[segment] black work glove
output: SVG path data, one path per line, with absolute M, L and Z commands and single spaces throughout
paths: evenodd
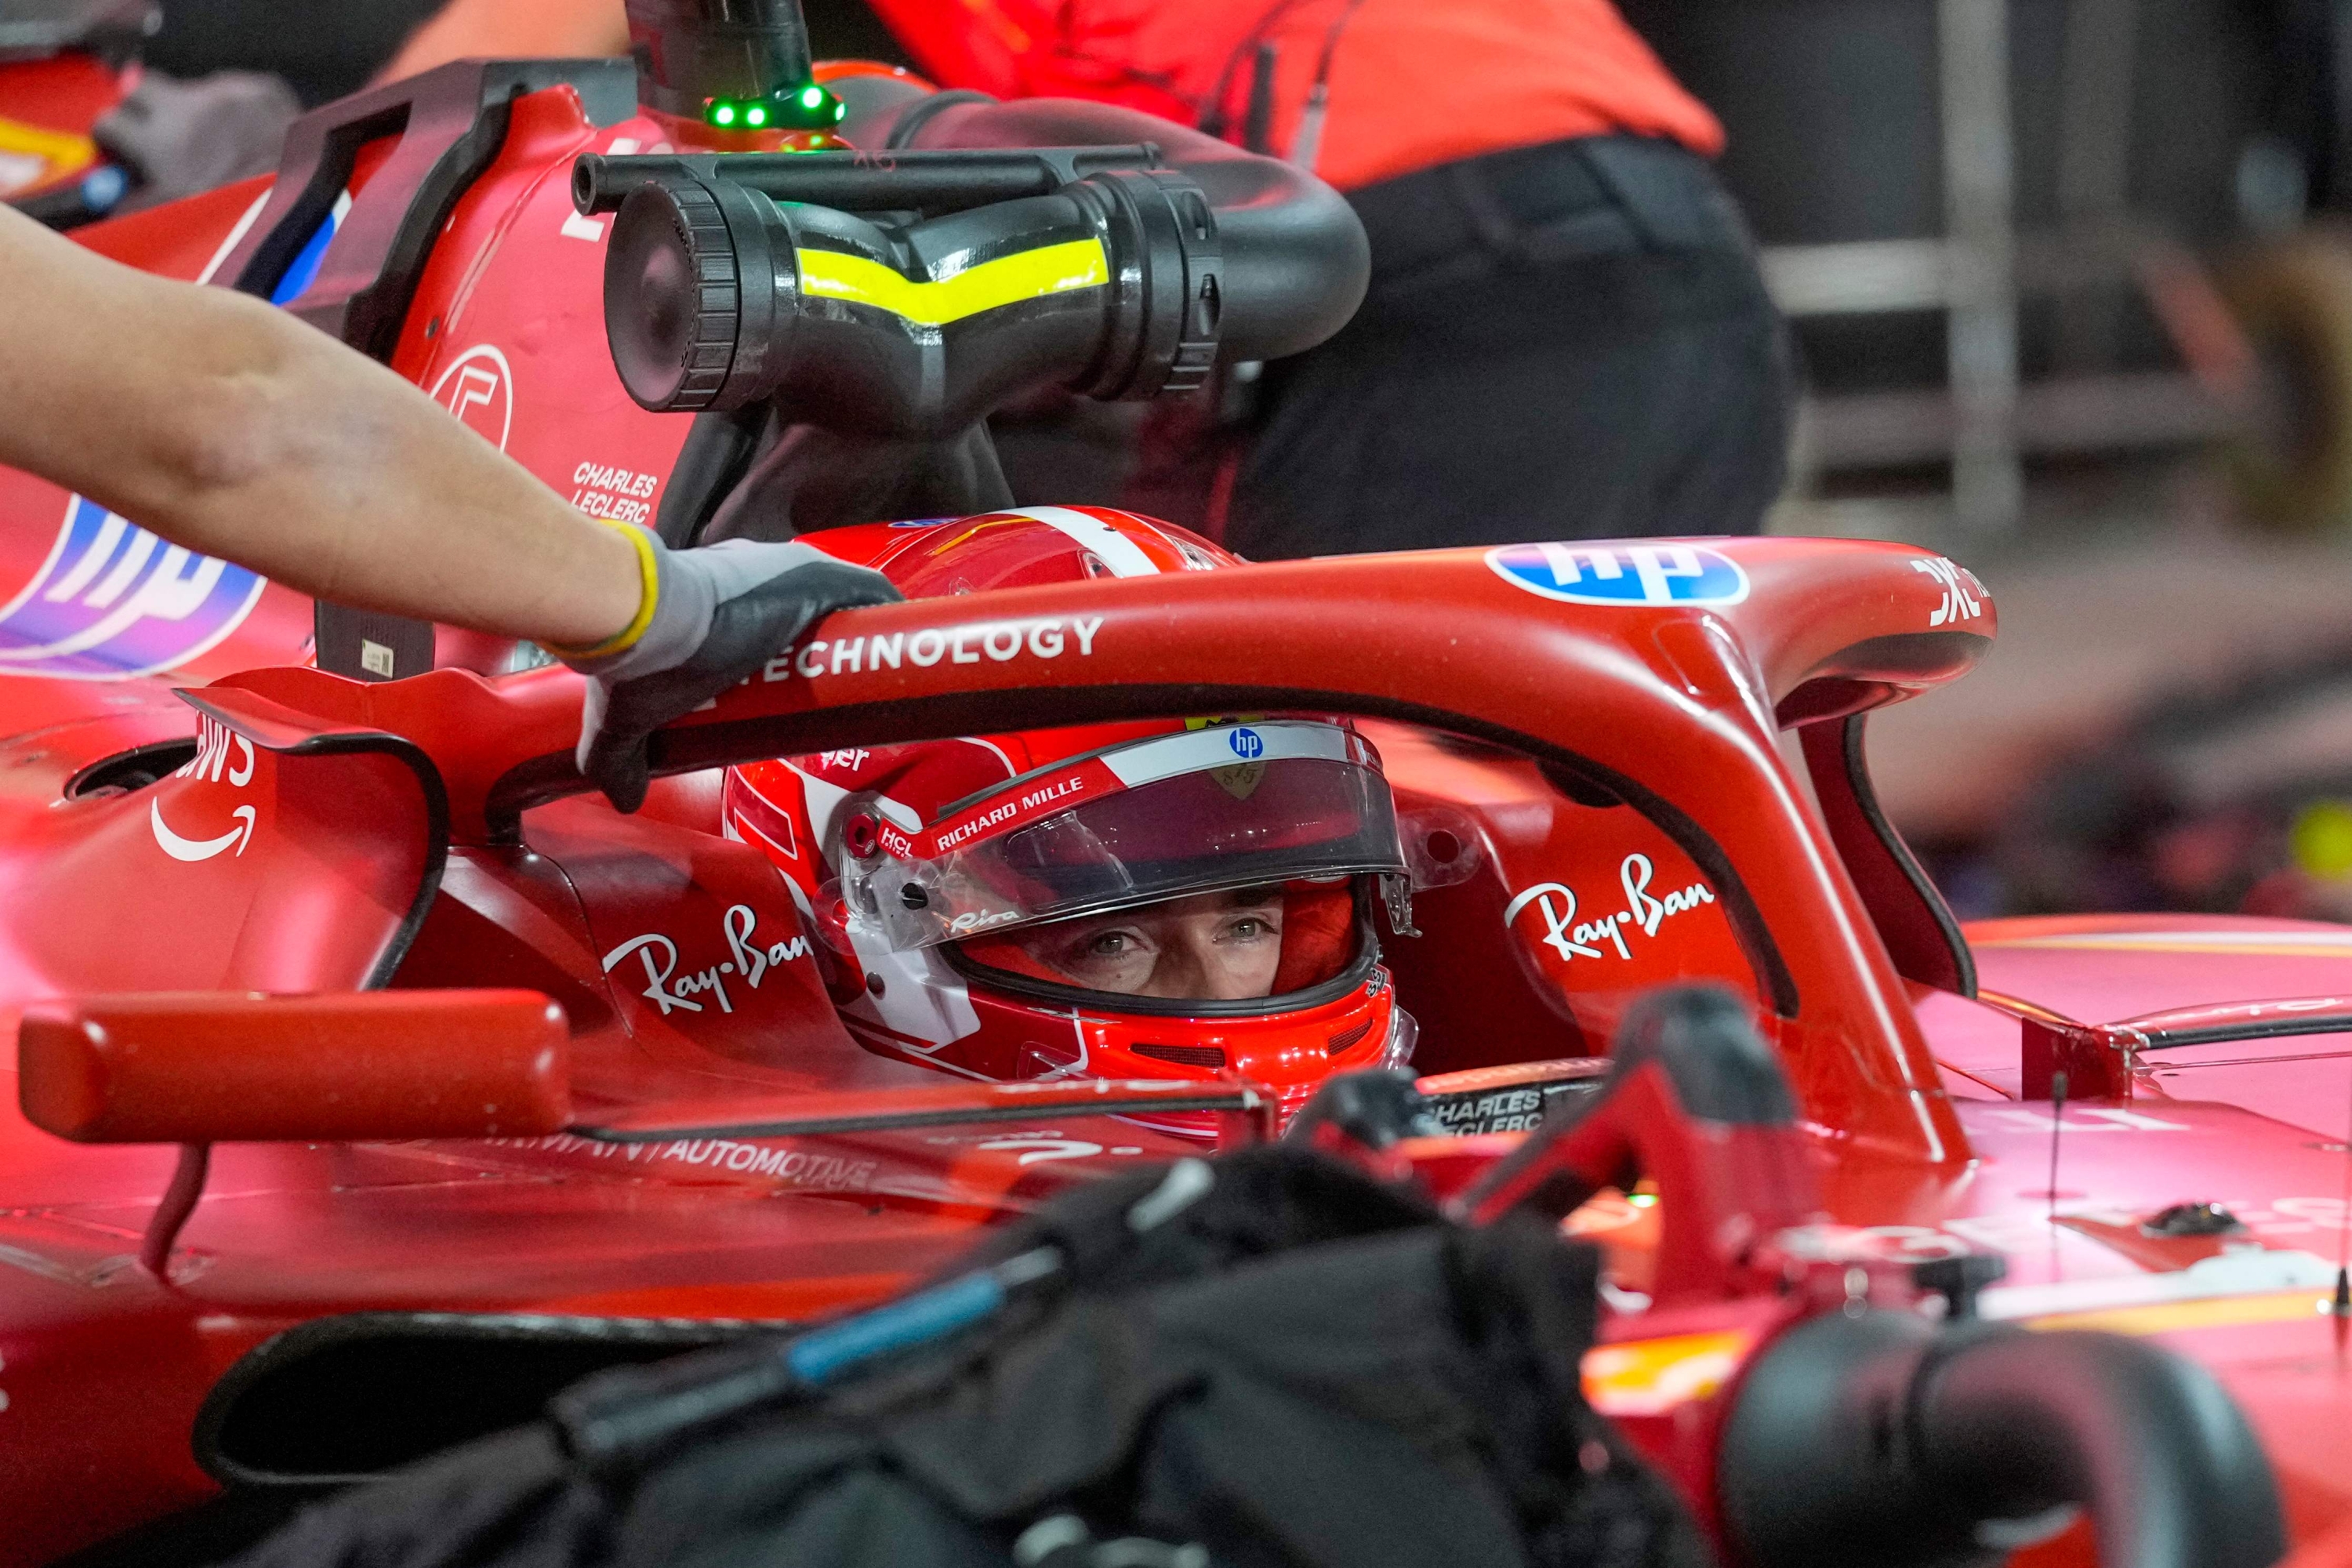
M 880 573 L 840 562 L 805 543 L 733 540 L 689 550 L 669 552 L 647 529 L 623 527 L 639 548 L 648 605 L 614 643 L 589 650 L 549 650 L 590 678 L 576 761 L 580 769 L 621 811 L 634 811 L 643 803 L 649 783 L 646 740 L 654 731 L 719 696 L 792 644 L 814 622 L 836 609 L 898 602 L 902 596 Z

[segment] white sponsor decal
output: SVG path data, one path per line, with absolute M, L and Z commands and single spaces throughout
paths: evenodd
M 1015 799 L 1006 801 L 986 812 L 965 821 L 953 829 L 937 836 L 934 851 L 943 854 L 968 841 L 973 837 L 1017 816 L 1024 808 L 1023 800 Z
M 1626 903 L 1621 910 L 1581 921 L 1576 920 L 1580 900 L 1565 883 L 1546 882 L 1518 892 L 1507 908 L 1504 921 L 1508 929 L 1531 904 L 1537 909 L 1546 929 L 1539 940 L 1553 949 L 1565 963 L 1580 957 L 1602 959 L 1611 948 L 1622 961 L 1633 957 L 1626 938 L 1632 931 L 1654 940 L 1665 920 L 1717 901 L 1710 889 L 1703 881 L 1660 895 L 1652 893 L 1654 865 L 1644 854 L 1627 854 L 1620 867 L 1620 883 Z
M 678 975 L 679 950 L 670 936 L 656 932 L 641 934 L 618 946 L 601 960 L 607 974 L 633 954 L 638 959 L 646 984 L 639 994 L 656 1004 L 664 1016 L 677 1010 L 699 1013 L 706 1009 L 697 996 L 709 995 L 723 1014 L 734 1011 L 726 981 L 734 976 L 747 988 L 757 990 L 770 969 L 809 955 L 811 949 L 806 935 L 762 945 L 756 933 L 757 912 L 749 905 L 730 905 L 722 919 L 722 929 L 731 957 L 695 972 Z
M 1510 584 L 1543 597 L 1572 604 L 1608 606 L 1728 605 L 1745 601 L 1750 582 L 1738 563 L 1720 552 L 1699 546 L 1659 544 L 1637 545 L 1539 542 L 1496 547 L 1485 555 L 1488 566 Z
M 250 782 L 256 768 L 256 751 L 250 742 L 206 714 L 200 717 L 197 750 L 188 762 L 176 770 L 172 776 L 208 782 L 226 782 L 233 789 L 242 789 Z M 150 795 L 150 824 L 155 841 L 170 858 L 182 862 L 203 862 L 232 849 L 241 858 L 253 835 L 257 817 L 256 808 L 248 804 L 236 805 L 228 816 L 239 825 L 216 837 L 198 839 L 186 837 L 170 827 L 162 815 L 159 797 Z
M 832 639 L 818 638 L 782 651 L 764 665 L 761 680 L 773 683 L 796 676 L 812 679 L 825 676 L 951 664 L 1005 663 L 1024 655 L 1041 660 L 1053 660 L 1067 653 L 1090 658 L 1103 616 L 977 622 L 898 633 Z
M 511 426 L 513 374 L 502 351 L 494 345 L 482 344 L 468 348 L 447 364 L 431 388 L 430 395 L 454 416 L 504 451 Z
M 1104 1154 L 1106 1147 L 1097 1142 L 1052 1135 L 1024 1135 L 991 1139 L 977 1145 L 980 1149 L 993 1152 L 1020 1152 L 1018 1163 L 1023 1166 L 1040 1162 L 1085 1158 Z
M 182 837 L 168 826 L 161 814 L 159 802 L 151 798 L 150 824 L 157 843 L 171 858 L 184 862 L 201 861 L 215 857 L 233 847 L 240 857 L 252 835 L 257 814 L 251 805 L 238 805 L 230 815 L 242 825 L 217 837 L 206 840 L 195 840 Z
M 661 476 L 585 460 L 577 465 L 572 479 L 575 488 L 570 502 L 575 509 L 593 516 L 641 524 L 650 524 L 655 515 L 651 501 L 661 483 Z
M 877 1169 L 878 1162 L 806 1151 L 774 1144 L 719 1139 L 683 1139 L 666 1142 L 618 1143 L 566 1133 L 539 1138 L 484 1140 L 493 1145 L 618 1159 L 628 1163 L 671 1163 L 771 1176 L 804 1188 L 830 1191 L 865 1191 Z
M 873 1159 L 859 1160 L 719 1139 L 679 1140 L 659 1146 L 651 1157 L 655 1160 L 776 1176 L 803 1186 L 830 1190 L 862 1190 L 868 1185 L 878 1163 Z
M 1983 612 L 1981 600 L 1984 591 L 1975 576 L 1945 556 L 1927 560 L 1912 559 L 1910 568 L 1932 578 L 1942 591 L 1942 600 L 1930 616 L 1929 626 L 1937 626 L 1981 617 Z
M 2062 1120 L 2043 1110 L 2024 1107 L 2002 1107 L 1985 1111 L 1982 1118 L 2000 1131 L 2033 1134 L 2047 1134 L 2063 1129 L 2064 1132 L 2086 1134 L 2118 1132 L 2179 1132 L 2193 1131 L 2187 1125 L 2125 1110 L 2105 1108 L 2069 1108 Z
M 1539 1088 L 1523 1087 L 1498 1090 L 1475 1096 L 1433 1096 L 1427 1107 L 1449 1133 L 1469 1131 L 1484 1133 L 1531 1131 L 1544 1120 L 1544 1097 Z
M 1019 1150 L 1035 1151 L 1037 1158 L 1045 1160 L 1089 1157 L 1099 1152 L 1126 1158 L 1144 1154 L 1141 1146 L 1106 1146 L 1071 1137 L 1052 1127 L 1037 1126 L 1009 1132 L 991 1131 L 944 1132 L 925 1136 L 923 1142 L 940 1148 L 966 1146 L 1005 1152 Z M 1045 1079 L 1021 1081 L 991 1080 L 999 1093 L 1031 1092 L 1061 1092 L 1072 1086 L 1067 1079 Z M 1119 1085 L 1107 1080 L 1093 1080 L 1097 1091 L 1105 1095 L 1117 1092 Z M 1117 1112 L 1121 1117 L 1144 1114 L 1139 1110 Z
M 260 596 L 265 581 L 244 568 L 170 544 L 83 497 L 70 497 L 62 525 L 39 572 L 0 608 L 0 673 L 83 679 L 121 679 L 181 666 L 211 650 L 240 626 Z

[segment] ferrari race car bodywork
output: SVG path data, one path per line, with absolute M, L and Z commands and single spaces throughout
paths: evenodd
M 1134 1121 L 1155 1105 L 1224 1113 L 1234 1138 L 1271 1131 L 1271 1098 L 1211 1074 L 969 1083 L 859 1047 L 799 906 L 763 853 L 720 833 L 716 769 L 783 755 L 1120 718 L 1336 711 L 1364 722 L 1433 875 L 1386 946 L 1400 1000 L 1422 1026 L 1416 1066 L 1459 1137 L 1405 1140 L 1387 1156 L 1445 1193 L 1475 1189 L 1559 1089 L 1589 1083 L 1629 1002 L 1668 982 L 1713 981 L 1749 1002 L 1801 1103 L 1796 1163 L 1739 1167 L 1714 1132 L 1642 1146 L 1659 1189 L 1602 1194 L 1570 1219 L 1610 1247 L 1614 1306 L 1591 1387 L 1714 1518 L 1716 1437 L 1747 1369 L 1790 1321 L 1808 1257 L 1853 1305 L 1920 1264 L 1997 1253 L 2007 1279 L 1968 1300 L 1987 1316 L 2153 1336 L 2214 1370 L 2259 1432 L 2298 1536 L 2352 1513 L 2352 1375 L 2330 1297 L 2345 1237 L 2352 932 L 2273 921 L 1998 922 L 1963 936 L 1875 809 L 1862 757 L 1866 712 L 1961 675 L 1991 643 L 1992 599 L 1964 568 L 1908 546 L 1786 539 L 1551 545 L 1132 574 L 931 598 L 835 616 L 735 691 L 655 737 L 656 798 L 631 818 L 586 795 L 571 765 L 581 685 L 561 668 L 498 674 L 511 651 L 441 632 L 436 664 L 366 681 L 306 668 L 309 603 L 15 473 L 0 473 L 0 1022 L 37 1007 L 87 1044 L 120 993 L 534 992 L 561 1004 L 569 1041 L 524 1063 L 539 1100 L 446 1112 L 475 1135 L 367 1141 L 264 1002 L 229 1010 L 213 1064 L 237 1092 L 205 1099 L 200 1058 L 142 1121 L 94 1068 L 77 1101 L 26 1094 L 85 1142 L 0 1110 L 0 1559 L 41 1562 L 240 1483 L 361 1474 L 430 1437 L 526 1415 L 499 1369 L 593 1364 L 875 1300 L 925 1275 L 982 1226 L 1074 1180 L 1199 1147 Z M 652 521 L 688 426 L 633 404 L 615 378 L 598 308 L 609 219 L 573 209 L 572 159 L 657 148 L 677 126 L 639 116 L 604 75 L 474 67 L 462 119 L 357 113 L 289 142 L 289 174 L 85 230 L 91 247 L 169 276 L 255 284 L 374 353 L 586 510 Z M 317 1055 L 392 1100 L 463 1068 L 472 1035 L 427 1036 L 422 995 L 410 1051 Z M 965 519 L 963 527 L 1102 525 L 1101 514 L 1031 512 Z M 205 1163 L 140 1137 L 220 1142 Z M 1778 1276 L 1753 1263 L 1763 1235 L 1785 1239 Z

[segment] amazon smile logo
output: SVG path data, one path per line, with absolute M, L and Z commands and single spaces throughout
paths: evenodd
M 212 858 L 234 847 L 237 855 L 241 856 L 253 833 L 257 812 L 251 805 L 238 805 L 230 815 L 241 824 L 218 837 L 204 840 L 189 839 L 172 829 L 162 816 L 159 802 L 151 799 L 150 821 L 155 840 L 167 855 L 179 861 L 193 862 Z
M 211 782 L 226 782 L 232 788 L 242 789 L 252 780 L 256 767 L 256 751 L 250 742 L 207 716 L 201 718 L 196 753 L 172 776 Z M 231 851 L 241 857 L 254 834 L 257 813 L 254 805 L 237 805 L 228 815 L 236 825 L 216 837 L 191 837 L 175 829 L 163 818 L 159 797 L 151 796 L 149 817 L 153 838 L 167 856 L 180 862 L 200 862 Z

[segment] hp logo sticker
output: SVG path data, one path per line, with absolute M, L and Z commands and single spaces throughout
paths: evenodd
M 1245 727 L 1237 727 L 1230 732 L 1228 743 L 1234 754 L 1244 761 L 1254 761 L 1262 756 L 1265 751 L 1265 742 L 1257 732 Z
M 1654 607 L 1683 605 L 1727 605 L 1744 601 L 1750 587 L 1743 569 L 1724 553 L 1700 546 L 1664 544 L 1573 544 L 1554 542 L 1511 545 L 1489 551 L 1485 558 L 1492 569 L 1512 584 L 1545 598 L 1580 605 Z

